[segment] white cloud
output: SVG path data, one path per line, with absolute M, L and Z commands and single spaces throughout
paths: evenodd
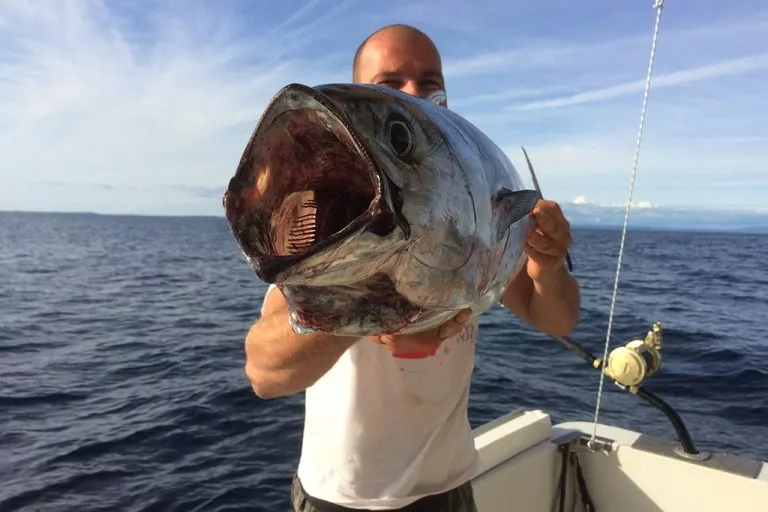
M 333 20 L 350 2 L 321 9 L 312 1 L 278 26 L 238 18 L 221 4 L 207 10 L 193 3 L 180 9 L 158 7 L 159 11 L 146 10 L 110 2 L 18 2 L 5 3 L 0 10 L 0 22 L 5 34 L 0 41 L 0 108 L 4 119 L 0 125 L 0 177 L 9 187 L 54 179 L 75 184 L 93 182 L 128 187 L 138 182 L 148 188 L 168 185 L 207 186 L 226 183 L 265 104 L 278 89 L 290 81 L 322 82 L 340 78 L 326 58 L 295 57 L 295 49 L 312 43 L 323 23 Z M 109 10 L 118 6 L 137 11 Z
M 712 78 L 735 75 L 768 68 L 768 54 L 757 54 L 718 62 L 705 66 L 681 70 L 652 78 L 652 90 L 689 84 Z M 645 78 L 612 86 L 595 89 L 550 99 L 525 103 L 508 107 L 508 110 L 532 110 L 563 107 L 588 103 L 599 102 L 628 95 L 635 95 L 643 91 L 645 84 Z
M 446 77 L 450 79 L 456 77 L 481 73 L 504 73 L 517 69 L 544 68 L 561 62 L 566 59 L 571 59 L 588 51 L 591 47 L 587 45 L 566 45 L 555 43 L 543 42 L 529 47 L 481 54 L 466 58 L 451 60 L 446 60 L 444 65 Z
M 572 201 L 573 204 L 580 205 L 585 205 L 592 204 L 592 202 L 585 196 L 576 196 Z
M 623 7 L 601 5 L 599 16 L 582 5 L 531 3 L 514 10 L 498 0 L 476 7 L 453 0 L 438 9 L 426 2 L 400 2 L 379 6 L 313 0 L 283 9 L 286 18 L 278 19 L 261 4 L 172 2 L 6 0 L 0 8 L 0 208 L 91 209 L 102 211 L 161 211 L 222 213 L 218 193 L 225 187 L 264 105 L 279 88 L 292 80 L 308 83 L 348 80 L 351 52 L 368 31 L 394 21 L 416 22 L 438 41 L 444 57 L 452 107 L 475 123 L 508 152 L 516 164 L 523 164 L 519 147 L 524 144 L 534 162 L 545 197 L 566 201 L 580 195 L 599 205 L 621 204 L 627 196 L 653 13 L 649 7 L 636 17 Z M 635 196 L 657 207 L 684 204 L 763 206 L 768 179 L 764 91 L 768 54 L 756 52 L 768 43 L 768 17 L 759 13 L 742 20 L 715 21 L 729 13 L 683 17 L 663 25 Z M 551 10 L 574 22 L 555 32 L 551 24 Z M 604 23 L 621 9 L 616 23 Z

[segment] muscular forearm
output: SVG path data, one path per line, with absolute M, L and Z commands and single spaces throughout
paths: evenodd
M 580 308 L 580 295 L 579 286 L 575 278 L 563 267 L 561 271 L 559 270 L 551 275 L 545 276 L 540 280 L 532 283 L 532 291 L 528 308 L 530 322 L 540 330 L 550 335 L 563 336 L 570 334 L 578 325 Z
M 263 317 L 251 327 L 246 338 L 246 373 L 256 394 L 262 398 L 272 398 L 300 392 L 310 386 L 331 368 L 341 355 L 355 342 L 357 338 L 337 337 L 318 332 L 304 335 L 299 335 L 294 332 L 288 322 L 287 313 L 282 310 Z

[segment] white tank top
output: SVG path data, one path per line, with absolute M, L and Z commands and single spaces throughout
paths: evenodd
M 385 348 L 368 339 L 362 339 L 347 350 L 330 370 L 306 391 L 304 432 L 298 475 L 307 494 L 349 508 L 389 509 L 402 507 L 426 495 L 439 493 L 461 485 L 473 477 L 478 461 L 468 417 L 469 383 L 474 366 L 477 318 L 468 322 L 460 333 L 444 342 L 434 356 L 421 359 L 397 359 Z

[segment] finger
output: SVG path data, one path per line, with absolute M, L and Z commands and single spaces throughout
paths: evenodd
M 535 219 L 537 228 L 541 230 L 544 234 L 555 238 L 559 230 L 558 224 L 554 218 L 548 214 L 542 209 L 534 212 L 534 219 Z
M 391 335 L 377 335 L 368 337 L 374 342 L 385 347 L 386 348 L 391 350 L 395 345 L 396 337 Z
M 554 201 L 550 200 L 541 200 L 538 204 L 540 210 L 545 212 L 553 218 L 555 219 L 563 217 L 562 211 L 558 203 Z
M 471 316 L 471 309 L 464 309 L 440 326 L 437 331 L 437 335 L 439 339 L 444 340 L 459 333 Z
M 538 234 L 538 239 L 544 238 L 548 238 L 553 246 L 554 247 L 559 247 L 562 251 L 566 251 L 572 243 L 570 228 L 566 220 L 566 225 L 561 225 L 557 223 L 552 223 L 551 225 L 557 226 L 555 230 L 538 227 L 532 233 Z
M 524 248 L 524 250 L 529 257 L 531 259 L 535 261 L 539 264 L 545 266 L 553 266 L 557 264 L 563 257 L 554 256 L 546 254 L 527 244 Z
M 544 233 L 570 246 L 570 224 L 564 215 L 558 204 L 551 201 L 534 210 L 534 216 L 537 226 L 544 231 Z
M 546 213 L 542 212 L 536 217 L 537 225 L 536 232 L 552 239 L 559 246 L 565 250 L 572 244 L 572 240 L 570 230 L 570 225 L 565 218 L 557 219 Z
M 558 241 L 566 248 L 570 247 L 572 243 L 572 237 L 571 233 L 570 224 L 563 214 L 558 210 L 559 214 L 555 217 L 555 221 L 558 226 L 557 232 L 558 234 Z
M 382 341 L 381 345 L 387 350 L 398 357 L 412 357 L 416 356 L 421 357 L 425 355 L 433 355 L 442 343 L 444 341 L 437 338 L 434 329 L 429 333 L 423 333 L 407 335 L 384 335 Z
M 558 208 L 558 214 L 555 218 L 558 225 L 558 238 L 565 248 L 569 248 L 572 244 L 572 239 L 570 223 Z
M 541 253 L 549 256 L 558 257 L 564 256 L 565 248 L 551 238 L 535 232 L 528 237 L 527 244 Z
M 434 350 L 446 339 L 460 332 L 464 325 L 471 317 L 472 309 L 466 309 L 459 312 L 439 327 L 428 331 L 415 334 L 403 335 L 391 335 L 369 336 L 372 341 L 383 346 L 393 352 L 405 349 L 410 350 L 423 349 Z

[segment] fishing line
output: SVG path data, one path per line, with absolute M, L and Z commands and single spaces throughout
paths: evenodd
M 613 289 L 603 356 L 602 364 L 603 368 L 607 361 L 619 282 L 620 273 L 628 227 L 628 220 L 631 208 L 643 131 L 644 127 L 656 48 L 663 5 L 663 0 L 654 0 L 653 8 L 657 11 L 645 84 L 640 120 L 632 169 L 629 196 L 626 206 Z M 593 445 L 596 435 L 605 377 L 605 373 L 601 370 L 593 424 L 593 430 L 589 442 L 589 446 Z

